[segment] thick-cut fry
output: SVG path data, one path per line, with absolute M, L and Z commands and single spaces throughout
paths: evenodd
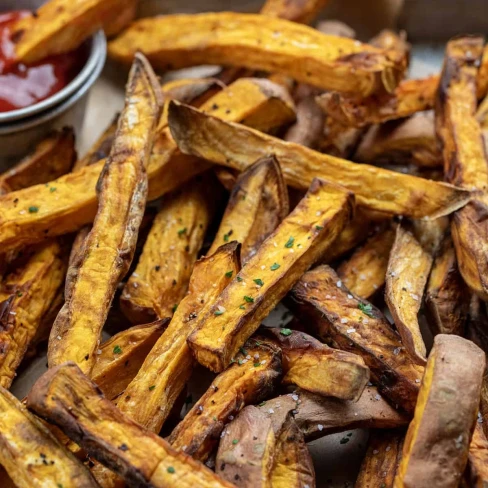
M 279 161 L 287 183 L 294 187 L 303 188 L 308 186 L 313 177 L 322 177 L 327 180 L 343 185 L 355 193 L 359 205 L 385 213 L 402 214 L 416 218 L 425 217 L 434 218 L 451 213 L 466 204 L 470 197 L 469 192 L 446 184 L 422 179 L 372 166 L 360 165 L 314 151 L 292 143 L 288 143 L 237 124 L 228 123 L 189 107 L 171 101 L 169 108 L 169 123 L 173 136 L 182 152 L 203 158 L 218 164 L 233 167 L 242 171 L 263 154 L 274 154 Z
M 76 158 L 75 141 L 73 130 L 69 128 L 63 128 L 60 132 L 55 132 L 44 139 L 37 145 L 33 152 L 26 157 L 19 163 L 0 175 L 0 187 L 2 192 L 10 192 L 35 185 L 47 183 L 69 172 Z M 49 187 L 50 192 L 56 192 L 56 187 Z
M 436 130 L 442 147 L 446 179 L 453 183 L 477 192 L 476 196 L 465 208 L 454 215 L 451 230 L 460 272 L 469 288 L 484 300 L 488 300 L 488 263 L 486 258 L 488 250 L 488 222 L 485 217 L 488 207 L 488 164 L 484 141 L 479 123 L 476 119 L 476 78 L 479 72 L 477 67 L 483 53 L 484 38 L 479 37 L 465 37 L 452 40 L 447 44 L 445 63 L 437 96 L 436 113 Z
M 435 487 L 450 488 L 457 488 L 468 459 L 468 451 L 472 432 L 476 421 L 483 373 L 485 366 L 485 354 L 473 343 L 457 336 L 440 334 L 435 337 L 434 346 L 428 360 L 413 420 L 409 427 L 403 449 L 403 456 L 394 483 L 395 488 L 431 488 Z
M 298 390 L 292 394 L 282 395 L 264 402 L 260 407 L 272 421 L 276 433 L 280 429 L 289 412 L 293 411 L 296 420 L 307 441 L 319 438 L 333 433 L 360 428 L 371 428 L 386 429 L 407 426 L 410 418 L 393 407 L 380 395 L 375 387 L 367 387 L 364 391 L 358 402 L 346 402 L 336 399 L 314 394 L 303 390 Z
M 326 5 L 329 0 L 266 0 L 264 4 L 260 10 L 260 14 L 265 15 L 269 17 L 273 17 L 285 19 L 296 22 L 307 24 L 312 22 Z
M 241 488 L 268 488 L 270 484 L 270 476 L 275 454 L 275 436 L 270 419 L 257 407 L 249 405 L 242 410 L 233 421 L 226 426 L 225 432 L 220 441 L 215 463 L 216 472 L 219 476 Z
M 271 394 L 279 383 L 282 371 L 281 364 L 281 353 L 277 347 L 269 343 L 257 342 L 251 339 L 236 356 L 234 364 L 217 376 L 210 387 L 173 431 L 168 440 L 173 447 L 183 451 L 202 461 L 206 460 L 217 443 L 221 433 L 229 420 L 229 416 L 235 415 L 247 404 L 258 403 Z
M 414 363 L 403 347 L 398 335 L 378 309 L 350 294 L 334 271 L 329 266 L 321 266 L 304 274 L 292 291 L 289 304 L 292 310 L 304 320 L 308 320 L 307 324 L 312 332 L 323 340 L 341 349 L 361 355 L 370 369 L 373 380 L 382 394 L 408 412 L 413 412 L 420 384 L 423 368 Z
M 365 366 L 364 361 L 360 356 L 331 348 L 305 333 L 283 329 L 271 328 L 264 331 L 276 341 L 282 351 L 284 376 L 282 382 L 286 384 L 294 384 L 303 389 L 311 392 L 344 400 L 358 400 L 369 380 L 369 369 Z
M 373 430 L 370 434 L 368 449 L 361 465 L 358 477 L 355 484 L 355 488 L 392 488 L 394 479 L 401 456 L 404 434 L 393 430 Z
M 106 398 L 114 400 L 121 394 L 136 375 L 150 351 L 168 325 L 170 319 L 166 318 L 147 324 L 134 326 L 115 335 L 101 345 L 97 355 L 97 361 L 92 372 L 92 379 L 102 391 Z
M 425 365 L 426 361 L 426 348 L 420 331 L 420 327 L 417 316 L 421 305 L 425 287 L 433 261 L 432 254 L 425 249 L 413 234 L 402 225 L 397 225 L 396 236 L 390 255 L 386 277 L 386 286 L 385 299 L 403 343 L 407 351 L 418 364 Z
M 286 294 L 303 273 L 316 261 L 334 240 L 351 217 L 354 203 L 353 196 L 340 187 L 315 179 L 306 195 L 293 211 L 263 243 L 256 254 L 252 256 L 236 278 L 225 289 L 208 312 L 198 320 L 198 324 L 188 339 L 188 345 L 199 362 L 213 371 L 219 372 L 224 370 L 242 345 L 257 329 L 262 321 Z
M 352 293 L 364 299 L 370 298 L 376 291 L 382 287 L 385 282 L 390 252 L 395 238 L 395 231 L 390 226 L 378 232 L 367 240 L 365 244 L 354 252 L 350 258 L 342 263 L 337 269 L 337 273 L 344 284 Z
M 68 0 L 50 0 L 36 10 L 35 14 L 17 21 L 11 30 L 11 38 L 15 45 L 15 62 L 33 63 L 52 55 L 69 52 L 75 49 L 86 39 L 103 26 L 108 32 L 114 34 L 132 20 L 134 12 L 134 0 L 88 0 L 72 2 Z M 114 12 L 121 12 L 125 15 L 119 17 L 114 23 Z
M 319 108 L 315 101 L 314 97 L 311 96 L 299 101 L 297 105 L 297 122 L 289 128 L 283 138 L 286 141 L 296 143 L 314 149 L 317 147 L 322 137 L 325 119 L 323 111 Z
M 16 371 L 22 360 L 45 314 L 62 286 L 67 267 L 67 246 L 54 239 L 27 251 L 26 261 L 15 267 L 15 270 L 4 278 L 0 294 L 0 387 L 9 388 L 16 375 Z
M 223 218 L 208 254 L 214 253 L 218 247 L 226 242 L 234 240 L 241 243 L 241 260 L 244 265 L 258 250 L 263 241 L 269 236 L 289 213 L 288 194 L 278 162 L 274 157 L 265 157 L 251 166 L 238 178 L 230 196 Z
M 99 183 L 99 207 L 92 230 L 86 239 L 80 262 L 73 264 L 68 273 L 66 285 L 66 302 L 53 325 L 48 353 L 50 367 L 72 359 L 89 374 L 96 361 L 95 355 L 100 339 L 100 333 L 107 316 L 118 282 L 127 273 L 134 253 L 138 231 L 143 214 L 147 193 L 147 178 L 145 167 L 149 158 L 155 127 L 161 106 L 158 84 L 150 66 L 144 58 L 137 55 L 127 83 L 126 105 L 120 117 L 113 146 Z
M 463 337 L 469 309 L 469 294 L 458 268 L 453 243 L 451 237 L 447 235 L 434 261 L 427 286 L 425 299 L 429 316 L 429 326 L 434 334 L 455 334 Z
M 467 480 L 470 488 L 486 488 L 488 485 L 488 441 L 484 433 L 480 423 L 477 422 L 474 429 L 472 438 L 469 447 L 467 474 Z
M 97 208 L 97 198 L 95 187 L 104 163 L 101 161 L 93 165 L 50 182 L 48 186 L 41 185 L 0 197 L 0 246 L 5 251 L 43 240 L 48 236 L 60 235 L 80 229 L 84 225 L 93 221 Z M 267 80 L 249 79 L 240 79 L 211 98 L 202 106 L 202 110 L 208 111 L 226 120 L 239 121 L 261 130 L 266 131 L 293 121 L 294 115 L 293 107 L 282 88 Z M 179 152 L 167 127 L 158 132 L 147 170 L 149 182 L 149 200 L 157 198 L 174 189 L 209 167 L 206 163 L 196 158 L 183 155 Z M 56 193 L 50 192 L 50 187 L 57 187 Z
M 382 90 L 393 91 L 403 75 L 406 65 L 403 53 L 382 50 L 350 39 L 326 35 L 306 26 L 285 20 L 258 15 L 228 12 L 186 15 L 170 15 L 141 19 L 135 22 L 116 39 L 110 42 L 108 50 L 110 57 L 129 64 L 138 49 L 145 54 L 155 67 L 161 69 L 175 69 L 202 64 L 213 64 L 237 66 L 280 73 L 302 82 L 325 89 L 360 93 L 364 96 Z
M 158 318 L 172 317 L 173 309 L 185 296 L 192 271 L 218 200 L 218 188 L 211 174 L 190 181 L 185 188 L 166 196 L 149 232 L 136 268 L 125 284 L 120 300 L 122 310 L 132 323 L 145 323 Z
M 156 488 L 164 488 L 168 486 L 214 488 L 233 486 L 218 477 L 204 466 L 183 453 L 179 453 L 160 437 L 145 429 L 122 414 L 109 400 L 105 399 L 96 386 L 81 371 L 74 363 L 68 363 L 48 370 L 35 384 L 27 397 L 28 407 L 52 423 L 58 426 L 94 458 L 108 466 L 125 479 L 130 486 L 150 486 Z
M 11 479 L 15 481 L 15 486 L 22 488 L 41 488 L 46 486 L 69 488 L 93 488 L 97 486 L 88 469 L 73 456 L 52 434 L 39 419 L 27 411 L 24 405 L 6 390 L 0 387 L 0 464 L 4 467 Z

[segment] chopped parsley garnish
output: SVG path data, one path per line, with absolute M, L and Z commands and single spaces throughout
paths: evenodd
M 223 238 L 224 242 L 228 242 L 231 235 L 232 235 L 233 231 L 231 228 L 228 233 L 224 234 Z
M 214 313 L 215 316 L 219 316 L 223 314 L 224 312 L 221 310 L 216 310 Z
M 260 403 L 259 402 L 258 406 L 261 407 L 265 405 L 266 403 L 266 401 L 264 401 Z
M 294 243 L 295 239 L 294 237 L 290 237 L 288 241 L 286 242 L 284 247 L 287 248 L 292 248 Z
M 284 336 L 288 336 L 292 334 L 292 330 L 288 328 L 283 328 L 280 330 L 280 334 Z
M 232 277 L 233 273 L 233 271 L 228 271 L 225 273 L 225 277 L 229 278 Z
M 233 439 L 232 444 L 236 445 L 239 441 L 238 439 Z
M 17 292 L 17 297 L 22 297 L 23 295 L 23 293 L 21 292 Z
M 154 385 L 153 385 L 149 387 L 149 391 L 150 391 L 154 390 L 156 386 Z
M 264 285 L 264 281 L 263 283 L 262 279 L 258 279 L 260 278 L 252 280 L 257 284 L 257 285 L 262 287 Z
M 175 472 L 175 468 L 171 466 L 170 465 L 167 469 L 167 472 L 171 474 L 174 474 Z
M 184 234 L 186 234 L 187 230 L 187 228 L 185 227 L 183 228 L 178 230 L 178 235 L 181 236 Z
M 121 346 L 117 345 L 113 348 L 113 353 L 116 354 L 121 354 L 122 352 Z
M 348 437 L 344 437 L 340 440 L 340 444 L 344 444 L 348 443 L 350 439 Z
M 172 309 L 172 312 L 175 313 L 178 307 L 178 306 L 179 305 L 175 304 Z
M 372 305 L 370 304 L 365 304 L 360 302 L 358 305 L 358 308 L 364 313 L 370 317 L 373 317 L 372 310 Z
M 254 298 L 253 298 L 249 296 L 246 295 L 243 297 L 246 302 L 248 303 L 252 303 L 254 302 Z
M 247 356 L 248 353 L 246 349 L 242 347 L 240 347 L 239 351 L 245 356 Z
M 270 269 L 273 271 L 274 271 L 280 268 L 280 264 L 276 263 L 272 264 L 274 265 L 271 265 Z
M 323 226 L 316 225 L 315 228 L 318 232 L 319 231 L 323 230 Z
M 35 206 L 30 206 L 28 209 L 29 213 L 37 213 L 39 209 L 39 207 Z
M 245 309 L 245 307 L 243 304 L 238 307 L 243 310 Z
M 236 278 L 238 282 L 242 282 L 243 280 L 244 279 L 239 276 L 236 277 L 238 278 Z
M 259 367 L 261 363 L 259 362 L 255 362 L 254 365 L 254 367 Z

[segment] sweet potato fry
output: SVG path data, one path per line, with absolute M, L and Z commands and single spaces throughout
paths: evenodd
M 261 15 L 289 20 L 299 23 L 308 24 L 312 22 L 326 5 L 329 0 L 275 0 L 266 0 L 260 11 Z
M 286 329 L 270 328 L 263 331 L 272 338 L 278 344 L 282 351 L 284 376 L 282 382 L 286 384 L 294 384 L 303 389 L 311 392 L 344 400 L 358 401 L 369 379 L 369 370 L 360 356 L 343 351 L 330 348 L 324 344 L 305 333 Z
M 281 73 L 299 81 L 325 89 L 360 93 L 364 96 L 385 89 L 392 92 L 403 75 L 407 63 L 402 53 L 382 50 L 350 39 L 325 35 L 309 27 L 285 20 L 265 16 L 230 12 L 185 15 L 170 15 L 141 19 L 135 22 L 117 38 L 109 43 L 109 56 L 128 65 L 138 49 L 145 54 L 155 67 L 161 69 L 175 69 L 202 64 L 229 65 Z
M 281 354 L 279 348 L 269 343 L 257 342 L 251 338 L 236 356 L 234 363 L 216 377 L 206 392 L 173 431 L 168 440 L 173 447 L 189 454 L 198 460 L 205 461 L 218 441 L 221 433 L 229 420 L 229 416 L 234 416 L 247 404 L 258 403 L 271 394 L 281 379 Z
M 478 37 L 464 37 L 452 40 L 447 44 L 445 63 L 437 96 L 436 111 L 436 129 L 443 153 L 446 179 L 455 184 L 476 191 L 476 196 L 464 209 L 454 215 L 451 228 L 459 269 L 464 280 L 471 290 L 484 300 L 488 300 L 488 264 L 486 260 L 487 248 L 488 224 L 484 216 L 488 208 L 488 169 L 487 156 L 481 129 L 476 117 L 476 78 L 479 72 L 477 67 L 483 53 L 484 38 Z
M 417 315 L 419 311 L 427 281 L 433 261 L 432 254 L 426 250 L 412 233 L 402 225 L 397 225 L 395 240 L 391 249 L 386 278 L 386 284 L 385 299 L 406 350 L 419 365 L 426 365 L 426 348 L 421 333 Z
M 188 339 L 188 345 L 199 362 L 215 372 L 223 371 L 242 345 L 257 329 L 261 322 L 285 295 L 302 274 L 315 262 L 333 241 L 350 218 L 353 210 L 354 201 L 353 196 L 340 187 L 315 179 L 306 195 L 293 211 L 263 243 L 256 254 L 250 258 L 247 264 L 221 294 L 207 313 L 201 316 L 195 329 Z
M 81 262 L 70 268 L 66 284 L 66 302 L 53 325 L 49 345 L 48 360 L 51 367 L 73 358 L 89 375 L 96 361 L 95 352 L 98 348 L 102 328 L 119 281 L 127 272 L 133 257 L 137 236 L 147 195 L 147 177 L 145 169 L 152 145 L 154 127 L 160 112 L 161 103 L 158 84 L 150 66 L 144 58 L 138 55 L 135 59 L 127 86 L 126 105 L 120 117 L 113 146 L 99 182 L 99 207 L 93 227 L 86 239 Z
M 0 463 L 19 488 L 39 488 L 48 486 L 70 488 L 95 488 L 97 484 L 86 467 L 73 456 L 53 435 L 39 419 L 27 411 L 24 405 L 6 390 L 0 387 Z
M 147 324 L 134 326 L 113 336 L 102 344 L 97 352 L 97 361 L 92 372 L 92 378 L 108 400 L 114 400 L 121 394 L 136 375 L 148 354 L 167 326 L 170 319 L 166 318 Z
M 274 154 L 279 161 L 287 183 L 295 188 L 306 188 L 314 177 L 323 177 L 329 181 L 343 185 L 355 193 L 359 205 L 385 213 L 402 214 L 416 218 L 425 217 L 434 218 L 451 213 L 466 204 L 470 197 L 470 193 L 446 184 L 418 178 L 366 165 L 360 165 L 314 151 L 292 143 L 288 143 L 237 124 L 228 123 L 189 107 L 171 101 L 169 108 L 169 124 L 174 138 L 182 152 L 203 158 L 213 162 L 238 169 L 242 171 L 263 154 Z
M 372 378 L 381 393 L 408 412 L 413 412 L 420 384 L 423 368 L 414 363 L 403 347 L 399 337 L 379 310 L 349 293 L 335 272 L 329 266 L 320 266 L 304 274 L 292 291 L 289 304 L 292 310 L 307 322 L 312 332 L 323 340 L 343 350 L 361 355 L 370 369 Z
M 366 241 L 364 245 L 356 250 L 349 259 L 343 262 L 337 269 L 337 273 L 344 284 L 352 293 L 364 299 L 368 299 L 379 289 L 383 286 L 385 282 L 388 263 L 390 253 L 395 237 L 395 231 L 389 226 L 378 232 Z
M 238 179 L 231 193 L 223 218 L 208 254 L 213 254 L 219 246 L 230 240 L 235 240 L 241 243 L 241 260 L 244 265 L 256 253 L 263 242 L 276 228 L 289 213 L 288 195 L 278 161 L 273 157 L 266 157 L 261 159 L 244 171 Z
M 488 441 L 486 438 L 480 423 L 477 422 L 475 426 L 469 447 L 467 478 L 468 486 L 472 488 L 485 488 L 488 484 Z
M 149 232 L 136 268 L 125 284 L 120 300 L 121 307 L 124 313 L 134 324 L 143 323 L 160 318 L 171 317 L 173 309 L 185 296 L 193 267 L 201 247 L 209 224 L 212 218 L 218 199 L 218 189 L 210 173 L 192 181 L 184 188 L 166 196 Z
M 90 456 L 103 463 L 122 477 L 131 486 L 151 486 L 155 488 L 162 488 L 176 484 L 182 487 L 195 487 L 216 488 L 233 486 L 218 477 L 204 466 L 183 453 L 178 453 L 164 440 L 123 415 L 109 400 L 105 399 L 96 386 L 82 372 L 77 365 L 71 362 L 51 369 L 42 376 L 35 384 L 28 395 L 27 402 L 29 408 L 59 427 L 86 450 Z
M 469 309 L 469 294 L 466 286 L 459 272 L 452 240 L 450 236 L 446 236 L 441 248 L 435 258 L 427 285 L 425 298 L 429 319 L 429 326 L 434 334 L 455 334 L 463 337 Z
M 485 367 L 485 354 L 473 343 L 457 336 L 440 334 L 435 337 L 434 346 L 428 360 L 413 420 L 409 427 L 403 449 L 403 456 L 394 483 L 395 488 L 410 487 L 420 488 L 431 487 L 456 488 L 459 483 L 468 459 L 468 450 L 477 415 L 483 371 Z
M 217 475 L 241 488 L 266 488 L 270 486 L 270 478 L 275 452 L 275 436 L 270 419 L 259 409 L 250 405 L 239 412 L 235 419 L 226 426 L 225 433 L 220 440 L 215 464 Z
M 105 162 L 101 161 L 93 165 L 50 182 L 48 186 L 41 185 L 0 197 L 0 245 L 4 251 L 43 240 L 48 236 L 65 234 L 79 229 L 84 225 L 93 221 L 97 208 L 96 183 Z M 240 79 L 205 102 L 202 108 L 226 120 L 241 121 L 263 131 L 288 123 L 294 119 L 293 107 L 282 88 L 266 80 L 250 79 Z M 149 200 L 155 199 L 176 188 L 196 175 L 206 170 L 210 166 L 199 159 L 183 155 L 179 152 L 166 126 L 158 133 L 147 170 L 149 182 Z M 54 194 L 49 191 L 50 186 L 58 188 Z
M 394 479 L 401 456 L 404 434 L 393 430 L 375 430 L 370 433 L 367 451 L 360 468 L 359 474 L 355 484 L 355 488 L 392 488 Z

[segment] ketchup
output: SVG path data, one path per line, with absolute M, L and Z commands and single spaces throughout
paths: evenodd
M 72 52 L 48 57 L 31 65 L 15 64 L 15 45 L 11 38 L 11 27 L 18 20 L 31 15 L 29 11 L 24 10 L 4 13 L 0 13 L 0 112 L 6 112 L 33 105 L 57 93 L 74 79 L 87 61 L 88 49 L 86 44 Z

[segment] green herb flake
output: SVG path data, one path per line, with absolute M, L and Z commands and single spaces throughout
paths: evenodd
M 239 307 L 239 309 L 245 310 L 245 307 L 242 303 Z
M 350 438 L 348 437 L 344 437 L 340 440 L 340 444 L 347 444 L 349 442 Z
M 56 191 L 58 189 L 55 187 L 50 187 L 50 189 L 49 189 L 51 193 Z
M 254 298 L 253 298 L 249 296 L 246 295 L 243 297 L 246 302 L 249 303 L 254 303 Z
M 244 279 L 239 276 L 236 277 L 238 278 L 236 278 L 238 282 L 242 282 L 243 280 Z
M 228 271 L 225 273 L 225 277 L 230 278 L 232 277 L 233 273 L 233 271 Z
M 365 304 L 360 302 L 358 305 L 358 307 L 362 312 L 370 317 L 373 317 L 372 309 L 372 305 L 368 303 L 369 304 Z
M 178 230 L 178 235 L 181 236 L 185 234 L 186 234 L 187 230 L 187 228 L 185 227 L 183 228 Z
M 116 354 L 121 354 L 122 352 L 121 346 L 117 345 L 113 348 L 113 353 Z
M 179 305 L 175 304 L 172 309 L 172 312 L 175 313 L 178 307 L 178 306 Z
M 259 286 L 262 287 L 264 285 L 264 281 L 263 283 L 262 279 L 258 279 L 260 278 L 252 280 Z
M 280 334 L 284 336 L 288 336 L 292 334 L 292 330 L 288 328 L 283 328 L 280 330 Z
M 238 444 L 239 440 L 237 439 L 233 439 L 232 444 L 234 445 Z
M 276 263 L 275 262 L 272 266 L 271 264 L 270 270 L 274 271 L 280 268 L 280 264 Z
M 28 209 L 29 213 L 37 213 L 39 211 L 39 207 L 35 206 L 30 206 Z
M 23 293 L 21 292 L 17 292 L 17 297 L 22 297 L 23 295 Z
M 266 403 L 266 401 L 264 401 L 260 403 L 259 402 L 258 406 L 261 407 L 265 405 Z
M 220 310 L 216 310 L 214 313 L 215 316 L 218 316 L 223 315 L 224 312 Z
M 323 226 L 316 225 L 315 228 L 318 232 L 319 231 L 323 230 Z
M 288 241 L 286 242 L 284 247 L 287 248 L 292 248 L 294 243 L 295 239 L 294 237 L 290 237 Z
M 239 351 L 245 356 L 249 355 L 248 354 L 247 350 L 245 349 L 246 348 L 240 347 Z
M 240 365 L 244 364 L 243 363 L 243 362 L 240 358 L 238 361 L 239 366 Z
M 212 419 L 215 421 L 217 421 L 217 417 L 214 416 Z
M 149 391 L 150 391 L 154 390 L 156 386 L 154 385 L 153 385 L 149 387 Z
M 254 367 L 258 367 L 262 364 L 260 362 L 256 362 L 255 364 L 254 362 Z
M 224 234 L 223 238 L 224 242 L 228 242 L 231 235 L 232 235 L 233 231 L 231 228 L 228 233 Z
M 171 474 L 174 474 L 175 472 L 175 468 L 173 466 L 169 466 L 167 469 L 167 472 Z

